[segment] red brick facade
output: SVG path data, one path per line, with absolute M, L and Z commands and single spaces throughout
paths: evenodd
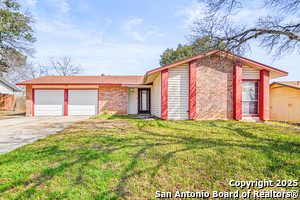
M 197 79 L 196 84 L 196 119 L 201 120 L 230 119 L 233 119 L 233 94 L 234 66 L 231 60 L 220 59 L 220 57 L 214 56 L 213 57 L 202 59 L 198 61 L 197 66 L 196 75 Z
M 26 116 L 32 116 L 33 106 L 33 93 L 32 86 L 28 86 L 30 85 L 26 86 Z
M 99 89 L 99 113 L 103 113 L 103 111 L 108 110 L 106 111 L 114 112 L 114 114 L 127 114 L 128 102 L 128 87 L 114 86 L 100 86 Z

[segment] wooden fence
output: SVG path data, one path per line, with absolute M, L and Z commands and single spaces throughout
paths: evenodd
M 12 94 L 0 94 L 0 110 L 14 111 L 19 112 L 25 112 L 26 110 L 26 98 L 25 96 L 21 96 Z

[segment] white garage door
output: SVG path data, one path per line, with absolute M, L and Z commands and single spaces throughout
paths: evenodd
M 35 115 L 37 116 L 46 115 L 57 115 L 61 116 L 65 113 L 63 113 L 64 107 L 64 90 L 35 90 L 34 99 L 35 103 L 34 106 Z
M 97 90 L 69 90 L 68 95 L 68 115 L 95 115 L 97 114 L 98 96 L 97 98 L 98 92 Z
M 177 120 L 181 119 L 184 120 L 188 120 L 189 118 L 189 112 L 188 114 L 189 106 L 189 66 L 179 66 L 177 67 L 169 68 L 168 71 L 168 119 Z

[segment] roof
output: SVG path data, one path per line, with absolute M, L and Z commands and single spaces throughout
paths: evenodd
M 263 64 L 246 58 L 227 52 L 219 50 L 220 49 L 216 49 L 209 52 L 202 54 L 189 58 L 170 64 L 165 66 L 154 69 L 147 72 L 143 82 L 144 83 L 146 82 L 147 76 L 148 75 L 176 66 L 188 63 L 194 60 L 197 60 L 205 57 L 210 55 L 217 54 L 222 54 L 227 56 L 231 58 L 239 59 L 240 60 L 244 63 L 252 67 L 259 69 L 265 69 L 271 72 L 270 78 L 274 78 L 286 76 L 288 75 L 288 72 L 283 71 L 269 66 Z
M 274 85 L 275 84 L 276 84 L 292 88 L 300 90 L 300 81 L 282 81 L 280 82 L 273 82 L 270 86 Z
M 25 92 L 23 90 L 17 87 L 11 83 L 0 77 L 0 82 L 4 83 L 6 85 L 14 90 L 14 92 Z
M 16 85 L 140 85 L 142 84 L 143 76 L 112 76 L 107 75 L 103 76 L 46 76 L 17 83 Z

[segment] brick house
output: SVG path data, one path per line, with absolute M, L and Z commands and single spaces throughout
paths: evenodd
M 269 79 L 286 76 L 288 73 L 251 60 L 218 50 L 209 52 L 162 67 L 148 71 L 144 76 L 47 76 L 18 83 L 17 85 L 26 85 L 27 116 L 42 115 L 92 115 L 100 113 L 106 110 L 118 114 L 151 114 L 164 119 L 176 120 L 181 119 L 185 120 L 192 119 L 200 120 L 221 119 L 233 119 L 240 120 L 246 118 L 259 118 L 263 120 L 269 120 Z

